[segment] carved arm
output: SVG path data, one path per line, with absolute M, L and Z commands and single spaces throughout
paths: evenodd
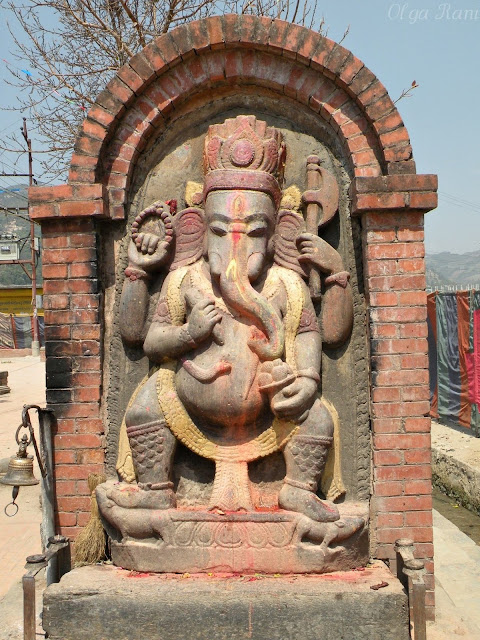
M 166 203 L 156 202 L 138 215 L 135 219 L 132 226 L 132 238 L 129 243 L 128 250 L 129 265 L 125 271 L 126 278 L 123 285 L 120 303 L 120 316 L 119 320 L 121 337 L 129 344 L 134 345 L 141 344 L 146 336 L 146 322 L 149 308 L 150 296 L 148 289 L 149 283 L 158 273 L 168 260 L 173 233 L 172 223 Z
M 325 279 L 325 293 L 323 294 L 321 315 L 322 335 L 323 343 L 331 347 L 340 345 L 347 340 L 351 332 L 353 324 L 353 296 L 351 286 L 347 278 L 349 274 L 342 269 L 332 274 Z
M 158 308 L 147 334 L 144 343 L 145 354 L 154 362 L 159 363 L 165 358 L 177 358 L 194 349 L 211 336 L 214 338 L 213 331 L 221 321 L 222 316 L 216 307 L 213 300 L 207 297 L 199 296 L 191 289 L 181 290 L 181 294 L 190 311 L 188 315 L 188 321 L 180 326 L 172 325 L 164 295 L 168 289 L 169 283 L 168 276 L 164 283 Z
M 175 359 L 194 349 L 198 345 L 191 336 L 188 329 L 188 322 L 181 326 L 168 325 L 152 322 L 144 342 L 143 348 L 145 353 L 151 361 L 159 364 L 166 358 L 170 358 Z
M 149 297 L 148 284 L 150 277 L 145 271 L 142 275 L 138 270 L 138 277 L 132 280 L 132 276 L 126 277 L 123 285 L 120 303 L 119 323 L 120 333 L 124 341 L 128 344 L 133 345 L 140 344 L 145 340 L 146 334 L 146 323 L 149 306 Z
M 301 252 L 299 262 L 306 262 L 317 267 L 324 275 L 324 281 L 325 291 L 322 297 L 321 318 L 322 342 L 331 347 L 337 346 L 343 343 L 349 336 L 353 325 L 353 295 L 349 281 L 350 275 L 345 271 L 342 258 L 338 252 L 322 238 L 309 233 L 303 233 L 298 236 L 297 244 Z

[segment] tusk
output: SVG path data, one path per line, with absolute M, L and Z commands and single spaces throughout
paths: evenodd
M 233 278 L 236 278 L 237 274 L 237 265 L 236 260 L 234 257 L 230 262 L 228 266 L 225 274 L 227 278 L 230 276 L 230 272 L 232 272 Z

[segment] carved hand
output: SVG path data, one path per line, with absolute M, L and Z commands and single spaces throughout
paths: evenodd
M 142 269 L 148 272 L 152 272 L 156 271 L 167 262 L 169 254 L 169 243 L 165 241 L 161 241 L 157 235 L 149 233 L 139 233 L 135 243 L 132 239 L 129 244 L 128 251 L 129 266 Z
M 214 328 L 221 320 L 222 316 L 217 310 L 213 301 L 207 298 L 194 304 L 191 311 L 188 322 L 188 332 L 195 343 L 203 342 L 212 332 Z
M 271 404 L 271 408 L 274 414 L 280 418 L 294 418 L 299 416 L 305 411 L 311 407 L 316 396 L 317 390 L 317 382 L 311 378 L 303 377 L 299 377 L 272 398 Z
M 338 272 L 343 270 L 343 262 L 339 253 L 329 244 L 321 238 L 313 234 L 305 232 L 299 235 L 297 239 L 297 246 L 301 254 L 298 259 L 301 262 L 306 262 L 316 266 L 319 270 L 329 274 Z

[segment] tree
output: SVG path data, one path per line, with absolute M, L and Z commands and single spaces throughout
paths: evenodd
M 97 95 L 119 68 L 154 38 L 185 22 L 211 15 L 228 13 L 249 14 L 279 18 L 307 26 L 325 33 L 323 18 L 318 19 L 316 2 L 305 0 L 49 0 L 27 0 L 22 6 L 14 0 L 0 0 L 9 15 L 8 24 L 15 46 L 13 57 L 16 66 L 10 65 L 11 83 L 19 89 L 16 110 L 28 113 L 33 135 L 44 151 L 34 154 L 45 175 L 57 177 L 66 171 L 75 139 L 83 119 Z M 17 140 L 6 140 L 0 147 L 5 149 L 17 145 L 18 152 L 23 152 Z

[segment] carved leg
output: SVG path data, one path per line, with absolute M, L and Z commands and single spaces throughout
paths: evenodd
M 333 503 L 319 499 L 316 495 L 317 488 L 326 462 L 329 448 L 333 440 L 333 422 L 329 413 L 321 401 L 317 399 L 308 414 L 297 433 L 289 442 L 285 448 L 286 475 L 283 486 L 279 495 L 279 506 L 284 509 L 302 513 L 317 522 L 332 522 L 339 519 L 339 512 Z
M 159 406 L 156 387 L 156 373 L 145 384 L 126 413 L 127 432 L 140 491 L 136 492 L 135 507 L 163 509 L 174 507 L 176 503 L 173 491 L 173 484 L 170 479 L 174 455 L 176 447 L 176 438 L 167 427 Z

